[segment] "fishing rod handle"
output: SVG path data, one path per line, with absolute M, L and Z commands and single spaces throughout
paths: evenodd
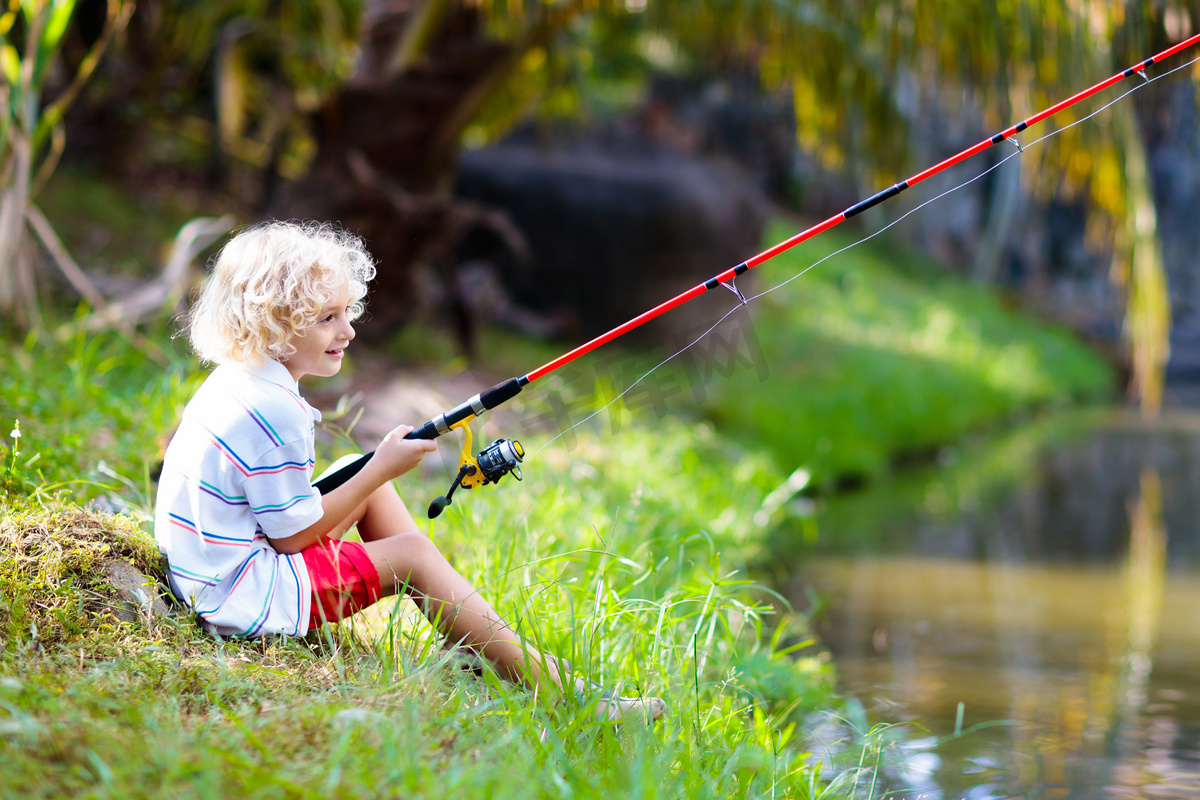
M 477 416 L 505 402 L 518 394 L 529 380 L 525 378 L 511 378 L 483 391 L 456 407 L 425 422 L 405 435 L 405 439 L 424 439 L 431 440 L 449 432 L 452 426 L 472 416 Z M 326 494 L 344 483 L 360 471 L 373 455 L 373 451 L 356 459 L 340 469 L 327 475 L 313 485 L 322 494 Z

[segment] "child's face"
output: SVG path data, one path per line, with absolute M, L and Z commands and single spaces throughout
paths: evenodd
M 330 300 L 325 303 L 315 324 L 295 337 L 291 343 L 297 351 L 283 364 L 297 381 L 305 375 L 332 376 L 340 370 L 345 347 L 356 335 L 347 317 L 347 311 L 350 304 L 350 293 L 349 282 L 344 278 L 341 285 Z

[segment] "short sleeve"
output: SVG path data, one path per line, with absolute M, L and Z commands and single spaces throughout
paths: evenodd
M 308 527 L 319 520 L 323 514 L 320 492 L 310 483 L 313 464 L 307 440 L 275 447 L 263 454 L 248 471 L 244 481 L 245 495 L 259 528 L 271 539 L 290 536 Z

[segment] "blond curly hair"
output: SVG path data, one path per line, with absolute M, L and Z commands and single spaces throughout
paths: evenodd
M 291 341 L 317 322 L 322 306 L 335 296 L 345 279 L 349 282 L 351 303 L 347 316 L 353 321 L 362 314 L 368 281 L 375 275 L 375 267 L 360 238 L 330 223 L 271 221 L 242 230 L 221 249 L 188 317 L 187 334 L 196 353 L 203 361 L 216 364 L 231 362 L 256 366 L 268 359 L 285 362 L 297 351 Z

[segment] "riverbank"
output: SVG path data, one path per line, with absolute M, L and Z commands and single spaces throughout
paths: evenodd
M 1114 368 L 1064 328 L 1035 319 L 1008 305 L 994 289 L 966 283 L 938 264 L 877 239 L 852 247 L 857 238 L 841 231 L 831 231 L 799 245 L 757 268 L 755 292 L 770 292 L 755 302 L 754 327 L 768 375 L 740 369 L 714 386 L 705 412 L 723 433 L 766 448 L 785 471 L 803 467 L 822 490 L 872 481 L 897 465 L 928 458 L 964 436 L 1046 410 L 1114 399 L 1118 390 Z M 766 239 L 783 240 L 794 228 L 776 221 Z
M 489 673 L 465 673 L 405 603 L 385 603 L 354 621 L 298 640 L 214 641 L 185 614 L 119 623 L 110 616 L 115 602 L 97 567 L 108 556 L 124 557 L 161 579 L 147 527 L 155 461 L 163 438 L 199 377 L 184 360 L 164 370 L 114 337 L 94 337 L 59 346 L 14 343 L 3 369 L 13 383 L 2 413 L 20 420 L 20 438 L 6 437 L 0 529 L 0 628 L 5 646 L 0 666 L 0 794 L 26 797 L 120 794 L 124 796 L 377 796 L 385 785 L 406 794 L 464 797 L 681 797 L 761 795 L 820 779 L 801 751 L 788 746 L 806 715 L 835 703 L 827 658 L 812 650 L 798 659 L 788 648 L 807 639 L 805 621 L 776 616 L 765 591 L 745 581 L 745 562 L 758 529 L 749 521 L 778 477 L 769 461 L 729 446 L 704 424 L 666 419 L 653 430 L 579 429 L 573 449 L 543 452 L 524 481 L 462 494 L 428 532 L 530 642 L 566 658 L 605 687 L 668 698 L 669 715 L 653 727 L 600 724 L 575 698 L 511 688 Z M 414 511 L 445 490 L 450 478 L 435 467 L 403 483 Z M 88 497 L 125 513 L 114 517 L 69 506 Z M 730 492 L 727 464 L 738 460 L 737 484 Z M 327 432 L 323 448 L 343 447 Z
M 460 671 L 403 604 L 297 641 L 214 642 L 185 615 L 117 624 L 108 615 L 111 598 L 94 571 L 98 551 L 114 543 L 76 535 L 82 527 L 126 531 L 145 555 L 157 460 L 181 407 L 203 377 L 165 329 L 147 332 L 155 358 L 113 335 L 5 342 L 0 361 L 7 382 L 0 417 L 22 435 L 3 439 L 0 631 L 5 631 L 0 683 L 0 784 L 25 797 L 76 793 L 371 796 L 383 782 L 407 794 L 475 796 L 684 797 L 820 792 L 816 765 L 790 744 L 809 713 L 834 707 L 831 665 L 809 641 L 804 618 L 779 619 L 768 592 L 745 580 L 797 468 L 809 469 L 831 489 L 851 475 L 866 480 L 906 454 L 1048 404 L 1073 402 L 1107 391 L 1108 372 L 1084 347 L 1009 312 L 984 292 L 959 286 L 916 263 L 861 249 L 765 298 L 759 315 L 720 330 L 728 348 L 698 349 L 634 384 L 662 355 L 644 350 L 599 354 L 578 366 L 576 381 L 552 381 L 485 426 L 486 436 L 521 436 L 530 452 L 525 480 L 463 493 L 429 531 L 442 549 L 533 642 L 568 658 L 604 685 L 668 698 L 670 715 L 653 729 L 601 726 L 572 699 L 538 696 Z M 320 448 L 324 458 L 361 447 L 342 434 L 357 420 L 350 369 L 345 380 L 315 387 L 328 413 Z M 489 368 L 518 375 L 551 347 L 499 335 L 490 338 Z M 433 459 L 402 490 L 415 510 L 447 489 L 447 464 Z M 464 365 L 429 367 L 417 393 L 439 404 L 438 381 L 453 383 Z M 811 262 L 802 249 L 758 280 L 759 291 Z M 91 500 L 122 516 L 108 517 L 74 508 Z M 359 376 L 374 375 L 384 353 L 363 360 Z M 30 542 L 55 542 L 52 560 Z

